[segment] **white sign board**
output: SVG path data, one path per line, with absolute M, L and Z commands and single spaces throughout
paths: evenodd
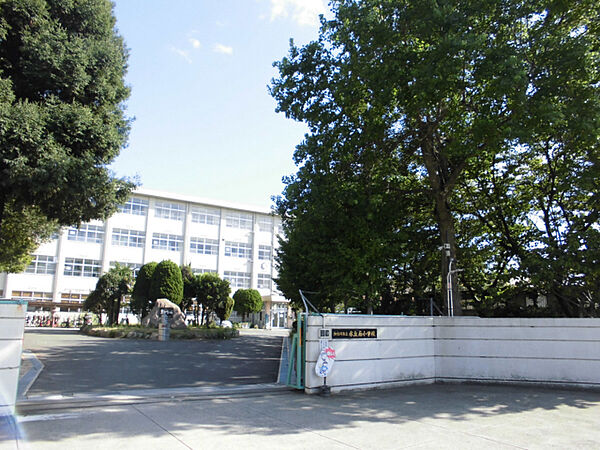
M 329 347 L 323 349 L 320 353 L 315 366 L 315 372 L 318 376 L 323 377 L 327 377 L 333 365 L 334 361 L 336 357 L 336 353 L 334 349 Z

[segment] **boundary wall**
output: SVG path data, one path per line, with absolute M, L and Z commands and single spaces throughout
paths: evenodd
M 0 417 L 14 414 L 21 361 L 21 357 L 25 319 L 25 313 L 27 309 L 27 302 L 23 301 L 0 300 Z
M 308 317 L 306 339 L 306 371 L 305 390 L 309 393 L 317 393 L 324 380 L 317 376 L 314 369 L 320 350 L 319 329 L 377 329 L 377 338 L 345 339 L 329 339 L 329 346 L 336 350 L 336 359 L 326 382 L 333 392 L 348 390 L 398 386 L 417 383 L 462 382 L 538 384 L 593 388 L 600 389 L 600 319 L 530 319 L 514 318 L 486 319 L 474 317 L 422 317 L 326 314 L 322 316 L 312 315 Z

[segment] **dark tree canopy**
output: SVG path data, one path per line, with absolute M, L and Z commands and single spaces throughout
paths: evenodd
M 231 315 L 233 311 L 235 302 L 233 298 L 227 296 L 227 299 L 220 301 L 217 306 L 215 312 L 217 316 L 221 321 L 228 320 Z
M 196 294 L 197 302 L 203 306 L 202 315 L 202 323 L 204 323 L 204 317 L 206 317 L 212 312 L 216 312 L 220 305 L 227 305 L 223 302 L 227 302 L 231 292 L 229 281 L 221 279 L 219 275 L 215 273 L 205 273 L 197 275 L 196 288 Z
M 234 309 L 239 313 L 243 315 L 259 312 L 262 310 L 263 304 L 262 298 L 259 292 L 255 289 L 239 289 L 234 293 L 233 298 L 235 302 Z
M 163 260 L 158 264 L 153 272 L 149 290 L 150 300 L 153 302 L 160 298 L 165 298 L 178 305 L 181 303 L 183 296 L 183 282 L 181 270 L 177 264 L 169 260 Z
M 152 309 L 153 305 L 150 294 L 150 288 L 153 274 L 156 268 L 157 264 L 156 262 L 149 262 L 141 267 L 138 273 L 133 287 L 131 303 L 131 308 L 133 312 L 143 317 Z
M 0 239 L 1 261 L 6 259 L 4 243 L 12 239 L 23 239 L 26 243 L 47 237 L 43 224 L 31 235 L 9 234 L 11 228 L 4 229 L 5 222 L 23 216 L 23 228 L 30 226 L 25 216 L 32 213 L 56 225 L 69 225 L 108 217 L 128 196 L 134 184 L 115 178 L 107 168 L 126 143 L 130 124 L 124 113 L 124 101 L 128 98 L 129 90 L 124 83 L 127 61 L 127 52 L 122 39 L 115 31 L 115 21 L 110 0 L 6 0 L 0 3 Z
M 108 325 L 116 325 L 119 321 L 119 314 L 123 297 L 130 293 L 133 280 L 133 275 L 131 270 L 127 267 L 116 264 L 116 266 L 100 277 L 95 288 L 86 299 L 83 306 L 87 310 L 92 311 L 98 314 L 105 312 L 108 318 Z
M 600 3 L 584 1 L 507 0 L 499 1 L 432 2 L 412 0 L 332 0 L 333 18 L 323 22 L 318 40 L 297 48 L 292 42 L 289 55 L 276 64 L 279 74 L 270 87 L 280 112 L 309 126 L 309 132 L 294 154 L 299 173 L 286 179 L 286 189 L 277 204 L 286 232 L 278 258 L 280 272 L 278 283 L 285 295 L 295 300 L 299 288 L 318 292 L 316 301 L 326 310 L 351 297 L 373 307 L 391 291 L 394 299 L 442 292 L 445 305 L 447 271 L 460 268 L 466 272 L 451 272 L 452 292 L 458 314 L 464 293 L 480 307 L 489 299 L 506 303 L 517 287 L 521 293 L 532 291 L 557 300 L 562 314 L 573 315 L 597 301 L 599 240 L 600 126 Z M 437 247 L 448 245 L 448 253 Z M 431 278 L 436 264 L 438 276 Z

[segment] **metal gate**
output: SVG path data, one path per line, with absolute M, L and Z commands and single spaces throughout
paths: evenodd
M 296 329 L 293 335 L 290 348 L 288 364 L 287 385 L 299 389 L 304 389 L 305 375 L 305 366 L 306 354 L 305 350 L 306 336 L 306 313 L 299 313 L 297 316 Z

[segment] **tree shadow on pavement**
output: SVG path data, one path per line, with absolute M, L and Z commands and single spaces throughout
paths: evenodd
M 243 384 L 271 383 L 277 380 L 282 338 L 277 336 L 243 336 L 229 340 L 172 340 L 164 342 L 139 339 L 115 339 L 91 337 L 79 334 L 74 330 L 40 330 L 27 331 L 25 339 L 25 347 L 34 353 L 45 366 L 27 394 L 28 397 L 60 394 L 113 392 L 121 390 L 211 386 L 231 386 Z
M 600 396 L 599 392 L 496 385 L 453 385 L 437 384 L 340 394 L 327 398 L 295 392 L 191 401 L 176 401 L 158 404 L 147 404 L 80 411 L 73 416 L 59 417 L 55 422 L 25 423 L 24 435 L 30 443 L 43 443 L 49 432 L 54 442 L 84 442 L 99 435 L 116 442 L 122 439 L 166 439 L 168 434 L 192 448 L 239 446 L 246 438 L 270 446 L 282 439 L 293 439 L 308 436 L 331 439 L 339 443 L 350 439 L 352 447 L 375 447 L 374 434 L 384 433 L 384 448 L 401 447 L 412 439 L 451 439 L 459 433 L 473 439 L 480 435 L 488 435 L 500 442 L 515 440 L 514 445 L 526 445 L 529 439 L 543 446 L 546 439 L 556 439 L 555 430 L 568 430 L 568 439 L 581 439 L 584 447 L 600 443 L 600 434 L 596 426 L 600 410 Z

